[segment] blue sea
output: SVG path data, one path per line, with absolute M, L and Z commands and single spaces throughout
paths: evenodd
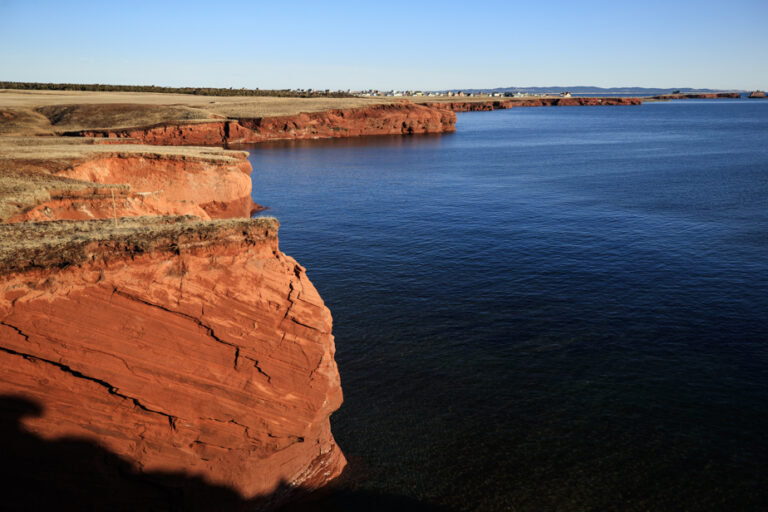
M 331 418 L 334 435 L 350 462 L 335 510 L 353 510 L 343 493 L 367 493 L 447 510 L 579 511 L 768 510 L 768 100 L 677 100 L 630 107 L 547 107 L 458 114 L 456 134 L 272 143 L 249 147 L 253 168 L 253 198 L 280 220 L 280 248 L 301 262 L 332 312 L 345 403 Z

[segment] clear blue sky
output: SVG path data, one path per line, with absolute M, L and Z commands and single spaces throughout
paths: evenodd
M 22 81 L 276 88 L 330 88 L 431 89 L 512 86 L 576 85 L 768 89 L 768 0 L 744 1 L 683 0 L 631 2 L 515 1 L 412 2 L 359 0 L 355 2 L 311 1 L 154 2 L 0 0 L 0 80 Z

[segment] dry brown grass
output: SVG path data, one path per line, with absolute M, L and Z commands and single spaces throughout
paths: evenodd
M 415 103 L 449 102 L 465 102 L 470 103 L 477 102 L 500 101 L 520 101 L 533 100 L 545 98 L 560 98 L 560 96 L 555 94 L 544 94 L 527 97 L 518 98 L 512 97 L 495 97 L 487 95 L 483 96 L 464 97 L 458 96 L 440 96 L 436 97 L 420 96 L 412 96 L 406 97 L 404 98 Z
M 194 217 L 181 216 L 177 217 L 141 217 L 84 221 L 56 221 L 37 223 L 0 224 L 0 275 L 38 268 L 60 268 L 89 262 L 108 261 L 112 259 L 130 257 L 144 253 L 188 251 L 203 247 L 255 242 L 276 236 L 279 224 L 275 218 L 237 219 L 202 221 Z
M 102 184 L 97 185 L 91 182 L 77 180 L 60 177 L 44 173 L 37 173 L 13 168 L 9 169 L 0 162 L 0 222 L 22 213 L 30 208 L 49 200 L 54 196 L 81 194 L 95 194 L 97 188 L 102 189 L 128 190 L 130 186 L 120 184 L 116 185 Z
M 157 158 L 170 158 L 211 161 L 216 162 L 234 162 L 247 156 L 247 152 L 230 150 L 214 147 L 178 146 L 158 146 L 138 144 L 121 144 L 103 143 L 113 141 L 100 138 L 48 137 L 0 137 L 0 160 L 22 160 L 39 159 L 45 161 L 67 160 L 75 162 L 96 157 L 111 156 L 143 156 Z
M 246 156 L 246 152 L 226 150 L 220 148 L 159 146 L 124 144 L 99 144 L 103 139 L 74 138 L 69 137 L 0 137 L 0 221 L 8 219 L 48 200 L 53 196 L 72 194 L 98 189 L 129 189 L 129 185 L 105 185 L 59 177 L 54 174 L 91 159 L 105 157 L 138 157 L 220 162 L 237 162 Z
M 18 108 L 4 108 L 0 107 L 0 136 L 39 135 L 49 135 L 53 134 L 53 129 L 48 119 L 43 115 L 30 109 Z
M 459 97 L 461 96 L 439 96 L 435 97 L 423 96 L 409 96 L 404 98 L 415 103 L 447 102 L 482 102 L 514 99 L 515 98 L 510 98 L 487 96 Z
M 211 119 L 272 117 L 345 108 L 358 108 L 375 104 L 392 103 L 394 99 L 374 98 L 307 98 L 199 96 L 180 94 L 60 91 L 34 91 L 0 90 L 0 111 L 24 112 L 28 117 L 28 132 L 20 131 L 18 127 L 9 133 L 32 135 L 34 130 L 47 130 L 48 133 L 95 129 L 141 127 L 164 122 L 203 122 Z M 35 114 L 42 114 L 48 121 L 46 126 L 45 121 Z
M 53 92 L 44 91 L 0 91 L 0 223 L 54 197 L 73 195 L 103 194 L 105 189 L 123 193 L 131 188 L 127 185 L 105 185 L 59 177 L 54 174 L 91 159 L 106 157 L 136 157 L 223 162 L 238 162 L 247 156 L 245 152 L 206 147 L 149 146 L 110 140 L 53 136 L 60 131 L 140 126 L 173 121 L 196 122 L 232 116 L 255 117 L 355 106 L 372 103 L 355 99 L 202 97 L 164 94 Z M 273 219 L 247 219 L 207 222 L 188 217 L 148 217 L 134 219 L 79 221 L 56 221 L 41 223 L 0 224 L 0 274 L 32 268 L 57 267 L 151 251 L 177 250 L 215 244 L 238 243 L 276 235 L 277 221 Z
M 189 122 L 211 120 L 213 116 L 201 110 L 182 106 L 144 105 L 140 104 L 85 104 L 81 105 L 52 105 L 37 107 L 34 111 L 45 117 L 56 132 L 79 130 L 85 126 L 91 129 L 101 129 L 133 127 L 138 120 L 148 125 L 161 123 L 170 120 Z

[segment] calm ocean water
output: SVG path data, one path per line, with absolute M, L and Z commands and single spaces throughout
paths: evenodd
M 331 419 L 336 439 L 350 460 L 349 487 L 462 510 L 768 510 L 768 100 L 694 100 L 629 107 L 538 108 L 459 114 L 456 135 L 264 144 L 251 149 L 255 200 L 280 220 L 281 249 L 302 263 L 332 312 L 345 404 Z

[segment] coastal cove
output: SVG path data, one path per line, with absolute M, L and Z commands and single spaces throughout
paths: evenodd
M 350 462 L 340 496 L 352 489 L 398 495 L 453 510 L 757 509 L 768 500 L 764 432 L 768 426 L 768 346 L 768 239 L 764 236 L 768 220 L 768 102 L 744 100 L 685 100 L 622 108 L 524 109 L 458 114 L 456 133 L 439 136 L 358 138 L 345 140 L 267 142 L 250 149 L 254 199 L 281 222 L 281 249 L 300 260 L 333 314 L 339 368 L 346 401 L 330 419 L 335 438 Z

